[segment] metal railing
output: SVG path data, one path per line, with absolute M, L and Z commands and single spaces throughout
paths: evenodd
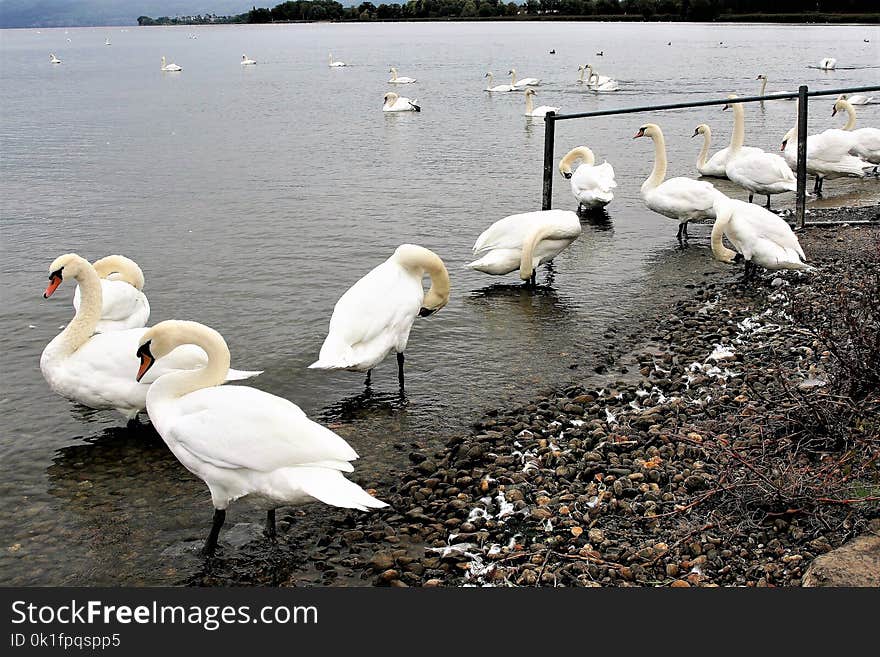
M 798 135 L 796 177 L 797 182 L 796 201 L 796 219 L 798 227 L 803 228 L 804 224 L 806 197 L 806 155 L 808 98 L 812 97 L 880 91 L 880 86 L 862 86 L 809 92 L 807 85 L 801 85 L 797 93 L 781 93 L 756 96 L 737 97 L 733 102 L 740 103 L 762 102 L 775 100 L 798 99 L 797 134 Z M 550 112 L 545 115 L 545 129 L 542 210 L 550 210 L 552 205 L 552 183 L 554 164 L 555 126 L 558 121 L 614 115 L 660 111 L 729 104 L 732 100 L 726 99 L 699 101 L 586 112 L 569 114 L 557 114 Z

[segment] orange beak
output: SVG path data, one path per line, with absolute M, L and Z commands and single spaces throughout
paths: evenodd
M 783 141 L 780 148 L 780 151 L 784 151 L 786 147 L 787 143 L 787 141 Z
M 837 108 L 835 106 L 832 111 L 832 115 L 830 116 L 834 117 L 835 116 L 837 112 Z
M 56 290 L 62 282 L 61 276 L 57 275 L 52 275 L 50 278 L 50 282 L 47 287 L 43 295 L 45 299 L 49 298 Z
M 633 137 L 633 139 L 641 137 L 645 136 L 643 135 L 645 134 L 643 129 L 640 129 Z
M 137 381 L 140 382 L 142 378 L 151 367 L 155 361 L 151 355 L 145 353 L 140 355 L 140 366 L 136 378 Z

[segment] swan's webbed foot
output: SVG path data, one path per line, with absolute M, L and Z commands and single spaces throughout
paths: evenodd
M 265 528 L 265 533 L 268 539 L 274 542 L 277 538 L 276 520 L 275 509 L 271 509 L 267 511 L 266 525 Z
M 215 509 L 213 517 L 212 527 L 203 547 L 201 553 L 203 557 L 209 557 L 213 556 L 217 546 L 219 533 L 225 521 L 226 513 L 225 509 Z
M 404 389 L 404 364 L 405 358 L 403 352 L 398 352 L 397 355 L 398 371 L 398 375 L 399 387 L 402 392 Z

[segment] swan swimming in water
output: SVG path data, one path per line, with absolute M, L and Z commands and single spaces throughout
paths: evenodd
M 547 210 L 511 215 L 495 222 L 478 237 L 473 248 L 473 254 L 482 256 L 465 267 L 492 275 L 504 275 L 519 269 L 520 279 L 535 286 L 537 267 L 552 260 L 580 236 L 582 229 L 576 213 L 571 211 Z
M 526 89 L 525 93 L 526 107 L 525 117 L 542 118 L 549 112 L 558 112 L 561 107 L 548 106 L 544 105 L 534 108 L 532 98 L 537 92 L 533 89 Z
M 328 56 L 329 63 L 329 67 L 336 68 L 341 67 L 345 67 L 348 65 L 341 61 L 334 61 L 332 57 L 332 52 Z
M 834 58 L 827 57 L 820 60 L 818 67 L 822 70 L 834 70 L 836 67 L 837 60 Z
M 851 105 L 858 106 L 872 104 L 874 100 L 874 96 L 866 96 L 861 94 L 857 94 L 849 96 L 846 94 L 840 94 L 839 99 L 847 100 Z
M 488 79 L 487 87 L 483 91 L 494 93 L 503 93 L 515 91 L 515 88 L 511 85 L 497 85 L 493 86 L 493 76 L 492 72 L 487 72 L 484 77 Z
M 161 70 L 165 72 L 177 72 L 182 71 L 182 67 L 174 63 L 166 63 L 166 59 L 165 56 L 162 56 L 161 61 Z
M 766 88 L 768 80 L 767 76 L 763 74 L 759 74 L 756 79 L 762 80 L 761 87 L 758 95 L 763 96 L 767 95 L 780 94 L 792 93 L 793 92 L 786 91 L 774 90 L 769 92 L 769 94 L 766 92 Z M 792 97 L 793 98 L 778 99 L 781 100 L 792 101 L 796 99 Z
M 432 251 L 417 245 L 403 244 L 397 248 L 392 256 L 365 275 L 343 294 L 336 304 L 330 321 L 328 334 L 321 348 L 318 360 L 311 364 L 309 369 L 342 370 L 367 372 L 366 384 L 369 386 L 372 368 L 381 362 L 393 351 L 397 354 L 399 388 L 404 389 L 404 353 L 415 317 L 427 317 L 442 309 L 448 303 L 450 291 L 449 276 L 443 261 Z M 421 280 L 425 274 L 431 277 L 431 286 L 426 294 Z
M 212 527 L 201 552 L 207 557 L 214 552 L 229 503 L 244 497 L 252 497 L 267 505 L 266 534 L 271 540 L 276 537 L 275 507 L 319 501 L 332 506 L 364 510 L 388 506 L 343 476 L 353 470 L 351 462 L 359 457 L 346 441 L 332 431 L 310 420 L 300 408 L 288 400 L 251 387 L 222 385 L 230 364 L 230 353 L 225 341 L 217 331 L 196 322 L 168 320 L 141 333 L 134 353 L 141 363 L 132 372 L 132 378 L 140 381 L 169 354 L 186 345 L 207 353 L 207 365 L 201 370 L 161 374 L 150 387 L 146 397 L 146 405 L 152 424 L 180 463 L 208 485 L 214 509 Z
M 249 66 L 256 65 L 258 61 L 248 58 L 246 54 L 242 54 L 241 65 L 244 66 Z
M 66 254 L 56 259 L 50 266 L 50 281 L 43 296 L 48 299 L 66 279 L 75 279 L 81 290 L 81 305 L 73 319 L 43 350 L 40 361 L 41 372 L 52 390 L 63 397 L 97 410 L 115 410 L 131 421 L 145 406 L 148 388 L 159 374 L 171 371 L 204 367 L 207 363 L 205 352 L 195 347 L 187 347 L 176 350 L 151 376 L 136 382 L 131 372 L 136 371 L 136 348 L 144 329 L 138 328 L 95 334 L 95 328 L 99 320 L 102 306 L 102 286 L 97 274 L 90 263 L 76 254 Z M 243 379 L 258 375 L 259 371 L 242 371 L 230 369 L 224 377 L 228 380 Z
M 604 207 L 613 200 L 614 196 L 612 190 L 617 187 L 613 168 L 607 161 L 596 167 L 593 151 L 584 145 L 571 150 L 562 159 L 559 164 L 560 172 L 566 179 L 570 179 L 572 192 L 578 203 L 578 211 L 582 207 L 590 209 Z M 572 173 L 572 165 L 579 160 L 582 161 Z
M 516 69 L 510 69 L 507 75 L 511 75 L 511 86 L 513 86 L 515 90 L 522 90 L 530 86 L 536 86 L 540 85 L 540 79 L 534 78 L 524 78 L 520 80 L 517 80 L 516 75 Z
M 387 83 L 394 84 L 411 84 L 417 81 L 415 78 L 402 76 L 398 76 L 396 68 L 392 67 L 389 71 L 392 75 L 392 78 Z
M 111 255 L 95 261 L 92 265 L 99 277 L 102 290 L 102 303 L 100 319 L 95 328 L 96 333 L 144 327 L 149 319 L 150 307 L 147 298 L 142 291 L 144 286 L 144 276 L 140 267 L 132 260 L 120 255 Z M 81 302 L 81 294 L 78 285 L 74 293 L 73 302 L 74 308 L 78 312 Z
M 415 100 L 400 96 L 393 92 L 387 92 L 383 98 L 383 112 L 398 112 L 411 111 L 420 112 L 421 108 Z
M 856 112 L 850 101 L 844 98 L 839 98 L 833 106 L 832 117 L 836 115 L 838 111 L 846 111 L 848 119 L 842 130 L 851 132 L 855 139 L 855 146 L 850 150 L 851 154 L 861 158 L 875 165 L 880 165 L 880 129 L 869 127 L 856 129 Z
M 49 59 L 50 63 L 55 64 L 61 64 L 62 62 L 54 53 L 50 53 L 49 55 Z

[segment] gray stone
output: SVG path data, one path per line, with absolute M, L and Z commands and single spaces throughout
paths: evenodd
M 802 579 L 802 586 L 809 587 L 880 587 L 880 522 L 874 521 L 871 531 L 850 541 L 844 545 L 817 558 L 811 563 Z

